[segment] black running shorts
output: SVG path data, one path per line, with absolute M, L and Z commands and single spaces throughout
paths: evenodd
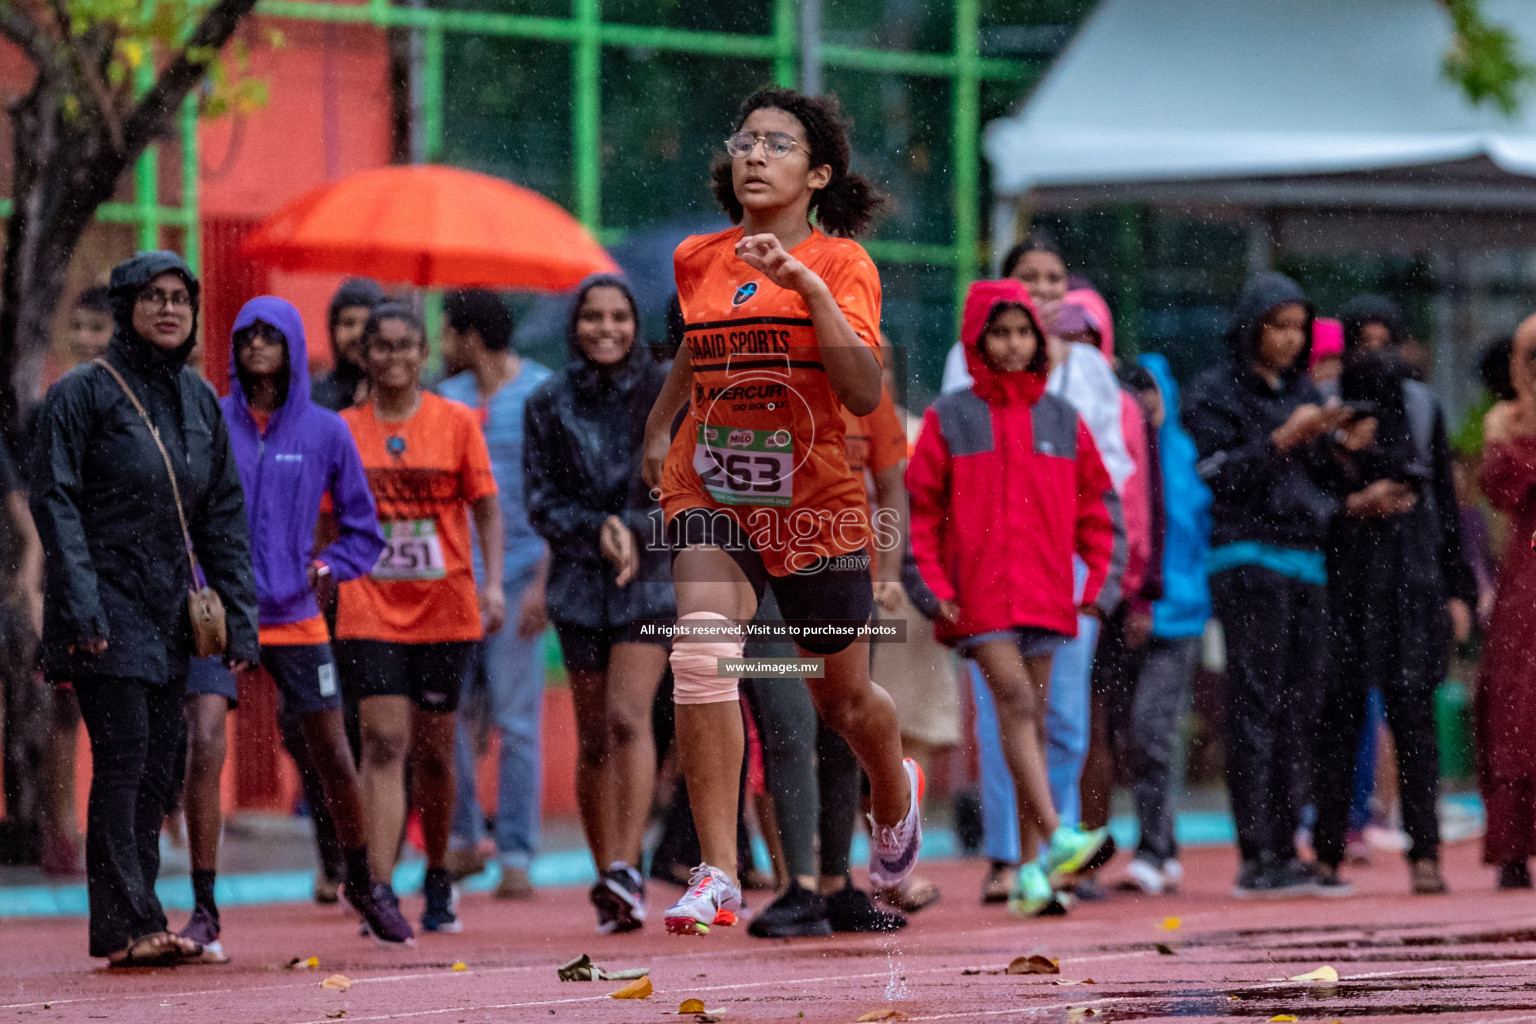
M 688 546 L 713 545 L 727 551 L 751 585 L 759 602 L 771 586 L 785 622 L 807 629 L 831 623 L 860 624 L 869 620 L 873 610 L 873 592 L 869 556 L 864 551 L 819 558 L 804 570 L 779 577 L 770 574 L 763 560 L 733 517 L 708 509 L 691 509 L 680 512 L 669 524 L 669 541 L 675 555 Z M 825 656 L 839 653 L 853 644 L 855 637 L 846 633 L 832 636 L 804 638 L 798 645 L 811 654 Z

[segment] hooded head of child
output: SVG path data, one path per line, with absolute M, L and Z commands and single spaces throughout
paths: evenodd
M 1029 373 L 1044 374 L 1047 366 L 1046 349 L 1034 305 L 1026 288 L 1015 279 L 973 282 L 967 297 L 962 327 L 962 340 L 971 356 L 993 374 Z

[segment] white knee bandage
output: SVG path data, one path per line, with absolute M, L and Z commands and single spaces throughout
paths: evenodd
M 691 612 L 679 618 L 680 638 L 674 640 L 670 658 L 674 679 L 674 704 L 707 704 L 737 701 L 738 677 L 720 675 L 720 659 L 741 659 L 745 645 L 738 628 L 727 616 L 712 612 Z M 700 636 L 712 632 L 714 637 Z

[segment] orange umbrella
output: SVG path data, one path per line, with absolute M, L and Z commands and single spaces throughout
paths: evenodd
M 617 272 L 616 265 L 583 226 L 558 205 L 535 192 L 486 175 L 439 165 L 398 165 L 362 171 L 324 185 L 285 205 L 248 236 L 240 250 L 246 258 L 286 270 L 340 272 L 423 286 L 479 286 L 549 290 L 567 290 L 592 272 Z

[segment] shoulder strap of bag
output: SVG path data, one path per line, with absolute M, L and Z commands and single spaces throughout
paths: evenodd
M 121 388 L 148 429 L 163 460 L 171 485 L 194 585 L 199 585 L 198 578 L 200 574 L 181 499 L 175 471 L 169 455 L 160 438 L 158 430 L 134 392 L 119 371 L 103 358 L 97 358 L 92 362 L 108 371 Z

